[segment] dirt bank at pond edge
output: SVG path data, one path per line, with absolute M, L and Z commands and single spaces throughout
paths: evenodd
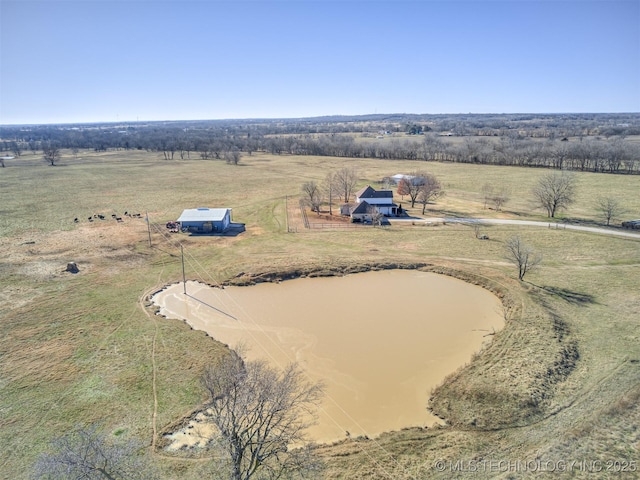
M 372 262 L 368 263 L 333 265 L 304 265 L 275 270 L 243 272 L 213 287 L 252 285 L 265 282 L 278 282 L 297 278 L 338 276 L 379 270 L 398 269 L 413 269 L 450 276 L 487 289 L 501 300 L 505 321 L 505 328 L 495 333 L 489 346 L 474 356 L 471 362 L 449 376 L 431 393 L 428 408 L 433 414 L 446 421 L 447 425 L 461 429 L 492 430 L 528 425 L 552 415 L 564 406 L 554 401 L 554 393 L 558 385 L 569 376 L 579 358 L 578 346 L 564 322 L 534 297 L 536 292 L 514 279 L 479 270 L 475 273 L 467 271 L 465 266 L 422 263 Z M 166 443 L 162 438 L 180 426 L 184 426 L 204 408 L 202 407 L 167 426 L 159 434 L 157 449 L 162 450 Z M 177 455 L 198 456 L 206 452 L 182 451 Z

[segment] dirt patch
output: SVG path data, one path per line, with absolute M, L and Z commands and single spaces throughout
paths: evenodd
M 40 296 L 42 293 L 35 288 L 21 285 L 6 285 L 0 292 L 0 302 L 5 310 L 11 310 L 23 307 Z
M 218 431 L 214 424 L 209 420 L 207 410 L 195 412 L 184 420 L 181 425 L 177 425 L 178 428 L 167 429 L 165 433 L 161 435 L 162 439 L 159 445 L 166 453 L 179 453 L 191 456 L 198 455 L 198 453 L 206 450 L 216 436 Z
M 70 275 L 66 270 L 68 262 L 77 262 L 81 274 L 92 270 L 98 264 L 102 264 L 105 260 L 114 261 L 122 261 L 131 266 L 134 245 L 145 241 L 147 237 L 145 222 L 140 219 L 129 219 L 128 222 L 97 221 L 78 225 L 76 229 L 49 233 L 35 232 L 26 233 L 17 238 L 10 239 L 6 238 L 0 239 L 0 246 L 4 253 L 2 263 L 9 273 L 38 281 L 42 281 Z

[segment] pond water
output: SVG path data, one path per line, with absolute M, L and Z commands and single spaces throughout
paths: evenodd
M 183 294 L 184 284 L 174 284 L 154 296 L 154 301 L 168 318 L 184 319 L 192 326 L 233 347 L 242 342 L 249 348 L 246 357 L 267 359 L 275 365 L 282 367 L 293 361 L 298 362 L 313 380 L 322 380 L 326 386 L 326 392 L 319 414 L 319 423 L 308 431 L 314 441 L 326 442 L 344 438 L 347 431 L 353 436 L 364 435 L 372 436 L 409 426 L 429 426 L 438 420 L 425 410 L 429 394 L 446 376 L 465 364 L 492 337 L 487 334 L 504 326 L 499 299 L 484 289 L 447 276 L 412 270 L 387 270 L 337 277 L 307 278 L 243 287 L 212 288 L 198 282 L 186 282 L 187 295 Z

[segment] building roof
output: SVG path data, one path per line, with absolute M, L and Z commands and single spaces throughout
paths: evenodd
M 183 211 L 177 222 L 195 222 L 218 221 L 222 221 L 227 213 L 232 209 L 224 208 L 199 208 L 195 209 L 187 209 Z
M 365 201 L 362 201 L 361 203 L 357 205 L 354 209 L 351 210 L 351 214 L 363 214 L 368 213 L 370 205 Z
M 366 186 L 355 194 L 357 198 L 393 198 L 393 191 L 389 190 L 383 190 L 377 191 L 370 186 Z

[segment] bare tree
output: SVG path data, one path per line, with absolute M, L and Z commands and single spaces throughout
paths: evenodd
M 336 194 L 340 195 L 336 188 L 335 173 L 330 172 L 326 175 L 323 187 L 328 197 L 329 210 L 329 214 L 333 215 L 332 211 L 333 201 Z
M 570 149 L 566 142 L 558 141 L 549 144 L 547 149 L 548 153 L 551 158 L 553 162 L 553 167 L 560 170 L 565 167 L 565 163 L 570 154 Z
M 55 166 L 56 162 L 60 161 L 61 155 L 60 150 L 58 146 L 54 143 L 50 143 L 43 145 L 43 159 L 52 166 Z
M 424 160 L 436 160 L 441 153 L 445 148 L 441 139 L 437 137 L 431 133 L 425 135 L 423 144 Z
M 311 210 L 319 214 L 322 201 L 322 197 L 320 188 L 315 181 L 311 181 L 303 183 L 302 190 L 305 195 L 305 199 L 306 203 L 310 206 Z
M 510 197 L 510 190 L 507 186 L 503 186 L 498 189 L 491 195 L 490 199 L 496 211 L 500 211 L 505 204 L 509 201 Z
M 516 236 L 509 239 L 505 244 L 506 254 L 506 259 L 518 267 L 518 279 L 522 281 L 526 273 L 540 264 L 542 260 L 542 256 L 534 251 L 531 247 L 523 243 L 520 238 L 520 237 Z
M 374 205 L 370 205 L 367 209 L 367 213 L 370 217 L 372 226 L 381 226 L 384 216 Z
M 20 157 L 22 153 L 22 147 L 20 143 L 13 141 L 15 142 L 11 142 L 11 150 L 15 157 Z
M 238 165 L 241 157 L 241 155 L 240 151 L 236 149 L 232 149 L 224 152 L 223 156 L 227 164 L 234 165 Z
M 552 172 L 542 176 L 534 187 L 532 192 L 538 205 L 546 209 L 549 217 L 553 218 L 558 210 L 566 208 L 574 202 L 575 198 L 576 176 L 566 171 L 559 172 Z
M 337 171 L 334 176 L 334 183 L 337 191 L 343 197 L 344 203 L 348 203 L 358 180 L 358 176 L 355 168 L 344 168 Z
M 426 205 L 431 201 L 436 199 L 444 195 L 444 192 L 438 179 L 432 174 L 424 174 L 421 183 L 418 193 L 418 197 L 419 201 L 422 205 L 422 214 L 425 214 Z
M 601 197 L 597 199 L 596 208 L 606 222 L 606 225 L 609 226 L 611 221 L 616 218 L 625 213 L 625 210 L 617 198 L 609 196 L 605 197 Z
M 98 479 L 139 480 L 155 478 L 149 465 L 141 455 L 142 445 L 134 441 L 116 443 L 105 434 L 98 431 L 96 425 L 85 428 L 80 428 L 52 441 L 50 452 L 41 455 L 34 466 L 33 476 L 38 479 L 59 480 L 72 478 L 97 480 Z
M 239 356 L 231 355 L 226 357 L 218 364 L 207 369 L 203 376 L 203 384 L 211 396 L 209 407 L 211 419 L 217 428 L 231 460 L 231 479 L 236 480 L 248 480 L 257 473 L 272 478 L 303 468 L 308 468 L 315 463 L 300 464 L 296 451 L 291 449 L 291 445 L 300 445 L 305 439 L 304 430 L 313 423 L 313 417 L 322 393 L 322 387 L 318 384 L 311 384 L 305 381 L 302 372 L 293 364 L 280 373 L 262 361 L 244 362 Z

